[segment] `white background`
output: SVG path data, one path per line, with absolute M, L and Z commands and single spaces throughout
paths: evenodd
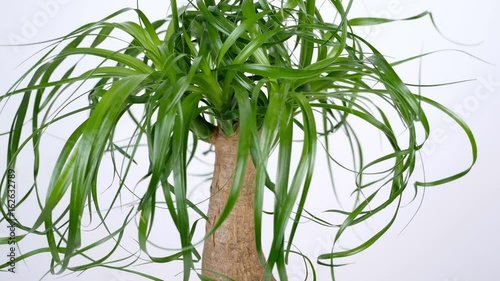
M 337 276 L 340 281 L 370 280 L 375 281 L 500 281 L 500 226 L 500 191 L 496 178 L 499 166 L 500 150 L 498 145 L 500 122 L 498 115 L 500 108 L 500 67 L 486 64 L 456 52 L 443 52 L 424 59 L 422 66 L 422 84 L 429 84 L 476 78 L 473 82 L 441 88 L 425 89 L 424 93 L 455 109 L 470 126 L 475 134 L 479 148 L 479 160 L 469 175 L 455 182 L 426 190 L 422 206 L 408 227 L 404 229 L 416 209 L 415 204 L 404 212 L 393 229 L 370 249 L 356 256 L 351 265 L 338 269 Z M 386 55 L 396 58 L 404 58 L 421 52 L 444 49 L 460 49 L 471 53 L 496 65 L 500 64 L 500 37 L 498 33 L 500 4 L 493 0 L 467 1 L 463 0 L 423 1 L 393 0 L 355 1 L 353 16 L 405 18 L 427 10 L 433 12 L 437 25 L 446 36 L 462 43 L 482 43 L 471 47 L 454 45 L 435 32 L 428 18 L 415 22 L 390 24 L 371 29 L 358 29 Z M 0 4 L 0 44 L 36 42 L 61 36 L 87 22 L 97 20 L 121 8 L 134 5 L 135 1 L 68 1 L 31 0 L 27 1 L 11 1 Z M 430 178 L 451 174 L 465 168 L 470 159 L 467 145 L 463 135 L 443 119 L 434 118 L 434 128 L 440 131 L 440 136 L 432 138 L 424 156 L 426 175 Z M 3 94 L 26 67 L 18 65 L 40 47 L 0 47 L 0 90 Z M 20 273 L 15 275 L 0 273 L 0 280 L 36 280 L 47 266 L 45 259 L 18 265 Z M 102 270 L 92 270 L 80 276 L 47 277 L 46 281 L 57 277 L 61 280 L 111 280 L 122 281 L 143 280 L 138 277 Z M 140 1 L 141 7 L 151 19 L 163 18 L 169 1 Z M 307 248 L 302 250 L 312 253 L 329 245 L 321 234 L 314 236 L 310 233 L 299 237 Z M 167 280 L 179 280 L 175 276 L 182 268 L 178 265 L 165 267 L 161 265 L 148 269 Z M 418 63 L 398 68 L 405 81 L 418 83 Z M 5 138 L 1 139 L 0 160 L 5 160 Z M 56 3 L 56 9 L 48 12 L 42 8 L 48 2 Z M 1 122 L 2 133 L 8 127 L 3 114 Z M 26 32 L 27 25 L 33 25 L 32 32 Z M 324 270 L 321 280 L 329 280 Z

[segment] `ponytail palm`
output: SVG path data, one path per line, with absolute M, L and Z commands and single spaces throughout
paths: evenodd
M 470 129 L 451 111 L 430 99 L 410 90 L 394 70 L 394 66 L 419 57 L 390 63 L 374 46 L 353 32 L 352 26 L 386 23 L 390 20 L 367 18 L 347 19 L 351 4 L 333 0 L 321 7 L 314 0 L 273 2 L 259 1 L 198 1 L 179 8 L 174 0 L 169 20 L 150 21 L 139 9 L 123 9 L 100 21 L 87 24 L 51 44 L 46 52 L 2 99 L 21 96 L 8 138 L 7 168 L 15 170 L 20 151 L 32 149 L 34 183 L 16 207 L 21 208 L 34 196 L 39 204 L 34 222 L 11 221 L 24 233 L 17 238 L 19 243 L 30 234 L 46 237 L 47 246 L 25 253 L 19 259 L 46 252 L 51 255 L 50 272 L 80 271 L 99 266 L 128 271 L 127 265 L 137 260 L 165 263 L 182 259 L 184 281 L 196 274 L 203 280 L 288 280 L 287 267 L 289 255 L 302 255 L 292 246 L 302 220 L 310 220 L 337 231 L 332 240 L 332 251 L 304 259 L 312 269 L 319 265 L 333 268 L 343 263 L 343 259 L 367 249 L 391 227 L 398 212 L 396 207 L 386 225 L 361 244 L 350 249 L 337 248 L 338 242 L 348 228 L 366 221 L 390 206 L 400 207 L 403 194 L 412 185 L 410 179 L 415 170 L 419 152 L 431 130 L 424 108 L 436 108 L 456 121 L 470 140 L 473 163 L 476 158 L 476 145 Z M 327 156 L 329 170 L 340 167 L 354 173 L 356 205 L 349 209 L 343 208 L 333 199 L 327 212 L 339 215 L 331 221 L 307 211 L 308 198 L 319 189 L 311 183 L 315 172 L 316 156 Z M 201 141 L 215 148 L 215 159 L 208 213 L 187 196 L 193 187 L 187 174 L 188 167 L 203 146 Z M 39 146 L 46 130 L 66 120 L 76 120 L 61 151 L 46 190 L 37 184 L 38 172 L 44 161 Z M 142 164 L 136 159 L 143 145 L 149 156 L 148 171 L 141 181 L 145 188 L 134 192 L 139 200 L 125 206 L 119 199 L 128 187 L 127 178 L 131 170 Z M 359 123 L 375 128 L 391 151 L 367 162 L 363 157 L 364 141 L 357 136 Z M 104 204 L 99 195 L 108 187 L 100 183 L 101 164 L 108 155 L 124 162 L 114 172 L 119 180 L 111 201 Z M 150 239 L 154 225 L 172 222 L 174 226 L 164 237 L 178 236 L 177 250 L 164 250 L 161 257 Z M 331 135 L 344 134 L 348 141 L 347 149 L 353 152 L 353 168 L 338 162 L 331 150 Z M 124 235 L 135 230 L 140 251 L 123 260 L 114 256 Z M 88 242 L 82 220 L 89 217 L 108 233 L 98 241 Z M 121 226 L 113 229 L 107 216 L 115 207 L 129 208 Z M 415 182 L 414 187 L 433 186 L 449 182 L 465 175 L 468 169 L 433 182 Z M 121 124 L 128 120 L 134 127 L 125 145 L 118 144 Z M 6 173 L 1 184 L 3 218 L 10 221 L 7 208 Z M 116 17 L 132 12 L 138 19 L 133 22 L 118 22 Z M 113 245 L 103 256 L 92 256 L 94 248 Z M 202 222 L 207 223 L 203 241 L 195 238 Z M 265 216 L 273 217 L 272 231 L 262 228 Z M 194 246 L 204 241 L 203 258 Z M 269 163 L 274 154 L 279 164 L 276 170 Z M 167 209 L 169 217 L 156 215 L 159 209 Z M 274 202 L 272 210 L 265 209 L 264 200 Z M 159 279 L 142 272 L 134 272 L 155 281 Z M 129 39 L 123 47 L 109 48 L 110 44 L 121 44 Z M 89 100 L 82 106 L 75 102 L 85 98 Z M 269 248 L 263 246 L 263 240 L 271 241 Z M 429 15 L 424 13 L 412 19 Z

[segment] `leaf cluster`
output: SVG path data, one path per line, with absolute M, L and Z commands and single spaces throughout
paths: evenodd
M 238 162 L 230 197 L 219 221 L 207 236 L 218 227 L 232 210 L 241 188 L 247 157 L 251 157 L 257 169 L 255 213 L 257 250 L 264 255 L 262 226 L 265 194 L 272 194 L 274 200 L 272 242 L 267 256 L 266 281 L 276 268 L 281 280 L 288 280 L 286 265 L 290 254 L 300 254 L 314 272 L 314 261 L 291 248 L 301 220 L 312 220 L 324 226 L 338 228 L 332 240 L 332 249 L 348 228 L 366 221 L 391 205 L 399 206 L 415 169 L 419 151 L 430 134 L 430 127 L 422 103 L 436 108 L 455 120 L 463 129 L 470 142 L 474 162 L 477 155 L 475 140 L 467 125 L 452 112 L 434 101 L 410 90 L 394 70 L 395 65 L 419 58 L 419 56 L 391 63 L 372 45 L 354 32 L 353 27 L 385 23 L 391 20 L 369 18 L 347 19 L 352 2 L 328 1 L 324 7 L 312 0 L 292 0 L 277 2 L 262 0 L 223 1 L 199 0 L 180 7 L 172 0 L 171 18 L 152 22 L 140 9 L 123 9 L 97 22 L 89 23 L 69 34 L 51 42 L 42 56 L 1 100 L 6 101 L 13 96 L 20 96 L 20 103 L 8 135 L 7 168 L 15 168 L 19 153 L 31 147 L 34 157 L 33 167 L 34 183 L 19 203 L 18 208 L 29 197 L 37 197 L 38 209 L 36 221 L 29 225 L 13 221 L 25 234 L 18 236 L 18 243 L 28 235 L 46 236 L 48 246 L 24 254 L 19 260 L 48 251 L 51 256 L 50 272 L 81 271 L 96 267 L 107 267 L 136 273 L 153 280 L 160 279 L 126 268 L 140 258 L 159 263 L 183 260 L 185 281 L 201 257 L 194 246 L 201 241 L 192 240 L 198 223 L 207 217 L 187 196 L 189 188 L 187 169 L 197 150 L 199 141 L 209 142 L 213 133 L 220 129 L 227 137 L 239 133 Z M 357 204 L 350 210 L 341 210 L 338 206 L 326 211 L 343 216 L 342 223 L 330 222 L 306 211 L 306 201 L 315 187 L 311 185 L 318 153 L 326 155 L 330 169 L 339 164 L 330 153 L 330 136 L 337 133 L 346 134 L 354 158 Z M 41 160 L 39 146 L 47 128 L 85 113 L 84 121 L 75 125 L 57 160 L 45 196 L 37 183 Z M 149 156 L 149 172 L 144 176 L 147 188 L 116 230 L 109 228 L 107 219 L 111 210 L 117 206 L 139 149 L 144 143 Z M 157 208 L 166 207 L 180 239 L 179 251 L 160 257 L 149 254 L 148 241 L 155 222 L 167 219 L 155 216 Z M 123 157 L 122 169 L 114 168 L 120 180 L 112 201 L 107 207 L 100 206 L 99 168 L 106 154 Z M 364 122 L 378 131 L 391 148 L 391 152 L 369 162 L 364 162 L 362 141 L 351 123 L 353 119 Z M 387 225 L 357 247 L 320 254 L 317 264 L 333 267 L 339 265 L 337 260 L 367 249 L 391 227 L 397 215 L 397 208 Z M 138 217 L 137 233 L 140 251 L 125 259 L 113 259 L 127 226 Z M 102 239 L 86 245 L 82 243 L 82 217 L 92 214 L 108 234 Z M 135 127 L 127 145 L 117 145 L 116 140 L 117 126 L 126 118 L 132 120 Z M 434 182 L 417 182 L 415 186 L 433 186 L 454 180 L 468 173 L 469 169 Z M 105 243 L 115 245 L 103 256 L 96 259 L 87 253 Z M 269 177 L 269 159 L 276 150 L 279 164 L 275 177 Z M 364 178 L 368 170 L 389 163 L 390 168 L 379 172 L 376 180 Z M 2 182 L 2 213 L 7 221 L 5 175 Z M 136 21 L 117 22 L 116 17 L 133 13 Z M 68 110 L 81 97 L 89 98 L 85 106 Z M 69 263 L 76 256 L 88 261 L 78 265 Z M 82 62 L 90 58 L 95 64 L 82 70 Z M 119 48 L 104 47 L 111 42 L 126 45 Z M 300 160 L 295 168 L 290 164 L 296 155 Z M 407 20 L 413 20 L 430 15 L 424 13 Z M 403 127 L 406 133 L 401 137 L 398 127 Z M 302 142 L 293 143 L 298 134 Z

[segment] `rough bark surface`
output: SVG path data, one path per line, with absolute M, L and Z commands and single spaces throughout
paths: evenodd
M 255 168 L 249 158 L 243 186 L 237 202 L 233 210 L 227 219 L 215 233 L 205 241 L 202 260 L 202 269 L 204 275 L 215 280 L 228 280 L 212 273 L 215 272 L 227 276 L 237 281 L 257 281 L 262 280 L 264 270 L 259 261 L 255 247 L 254 222 L 254 204 Z M 210 230 L 222 211 L 226 203 L 233 180 L 233 174 L 235 169 L 238 144 L 238 134 L 228 138 L 221 133 L 215 133 L 211 140 L 215 147 L 215 167 L 211 190 L 211 196 L 209 204 L 208 216 L 209 220 L 206 225 L 206 231 Z

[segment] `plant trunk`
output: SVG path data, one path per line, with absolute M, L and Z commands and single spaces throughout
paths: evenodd
M 204 246 L 202 262 L 202 271 L 204 275 L 215 280 L 229 280 L 217 274 L 221 274 L 237 281 L 257 281 L 262 280 L 264 270 L 258 258 L 255 243 L 254 206 L 255 168 L 251 160 L 249 159 L 241 192 L 232 212 L 216 232 L 204 242 Z M 219 131 L 212 136 L 211 142 L 215 147 L 215 168 L 211 188 L 211 197 L 209 202 L 208 219 L 205 230 L 210 230 L 224 208 L 232 185 L 235 168 L 238 145 L 238 133 L 231 137 L 226 137 Z

